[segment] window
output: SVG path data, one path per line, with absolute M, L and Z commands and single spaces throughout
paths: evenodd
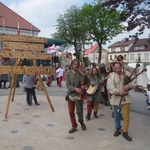
M 145 46 L 136 46 L 135 45 L 134 50 L 144 50 L 145 48 Z
M 147 60 L 149 59 L 149 53 L 145 53 L 144 55 L 144 59 Z
M 134 60 L 134 54 L 130 54 L 130 60 Z
M 116 60 L 117 56 L 117 55 L 114 56 Z
M 110 55 L 110 60 L 112 60 L 112 55 Z
M 111 52 L 115 52 L 115 48 L 113 48 L 115 47 L 111 48 Z
M 138 60 L 140 63 L 141 59 L 141 54 L 138 54 Z
M 120 51 L 125 51 L 125 47 L 120 47 Z
M 126 54 L 124 54 L 124 60 L 126 60 Z

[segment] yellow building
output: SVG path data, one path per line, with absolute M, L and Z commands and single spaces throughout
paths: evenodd
M 145 39 L 129 40 L 127 37 L 125 40 L 116 42 L 108 47 L 108 62 L 115 61 L 117 56 L 120 55 L 122 55 L 124 58 L 124 62 L 129 63 L 137 62 L 150 63 L 150 39 Z

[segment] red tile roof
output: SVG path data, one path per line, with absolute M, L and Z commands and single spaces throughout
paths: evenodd
M 97 47 L 98 49 L 98 44 L 96 44 L 92 46 L 91 44 L 90 48 L 86 49 L 84 53 L 84 55 L 86 55 L 91 54 Z
M 30 23 L 16 13 L 2 3 L 0 1 L 0 27 L 3 27 L 3 18 L 5 22 L 5 27 L 8 28 L 18 28 L 18 23 L 19 21 L 19 25 L 20 29 L 27 30 L 31 30 L 31 23 Z M 40 32 L 40 30 L 34 26 L 33 25 L 33 30 L 39 32 Z

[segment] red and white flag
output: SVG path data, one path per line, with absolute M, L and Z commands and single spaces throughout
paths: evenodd
M 47 49 L 47 53 L 49 54 L 53 54 L 51 53 L 57 52 L 55 44 L 53 44 L 50 48 L 50 45 Z
M 3 31 L 5 34 L 5 20 L 3 18 Z
M 31 36 L 34 36 L 33 26 L 31 22 Z
M 20 35 L 20 26 L 18 21 L 18 35 Z

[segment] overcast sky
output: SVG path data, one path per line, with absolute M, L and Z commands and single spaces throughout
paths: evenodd
M 94 0 L 1 0 L 1 2 L 18 14 L 29 22 L 30 22 L 40 30 L 39 36 L 44 37 L 51 38 L 51 35 L 56 32 L 55 31 L 56 20 L 60 14 L 64 14 L 68 8 L 69 9 L 72 5 L 82 6 L 83 4 L 83 3 L 87 2 L 87 3 L 92 1 Z M 103 46 L 106 50 L 107 48 L 107 47 L 117 41 L 121 40 L 129 35 L 131 33 L 125 33 L 117 36 L 112 39 L 111 43 L 108 43 L 104 46 Z M 148 38 L 148 33 L 150 33 L 150 31 L 147 30 L 140 38 Z

